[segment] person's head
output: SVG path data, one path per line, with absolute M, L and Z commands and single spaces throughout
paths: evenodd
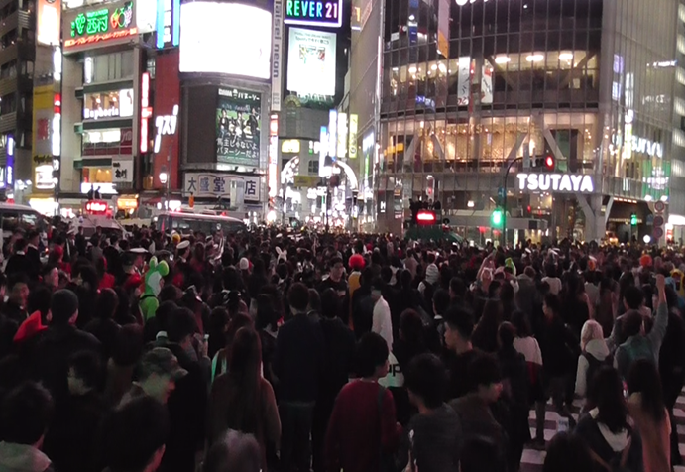
M 443 315 L 449 307 L 451 301 L 450 294 L 446 291 L 442 289 L 437 289 L 433 295 L 433 310 L 436 315 Z
M 53 264 L 47 264 L 42 271 L 42 278 L 45 285 L 53 290 L 57 288 L 59 282 L 58 271 L 59 273 L 57 266 Z
M 641 410 L 657 422 L 664 420 L 665 412 L 661 380 L 656 367 L 652 361 L 647 359 L 638 359 L 632 363 L 629 372 L 627 381 L 628 393 L 631 395 L 636 394 L 640 394 L 640 404 Z
M 141 357 L 143 352 L 144 342 L 143 330 L 141 326 L 137 324 L 126 324 L 119 329 L 115 338 L 114 346 L 112 350 L 111 357 L 114 363 L 119 366 L 133 366 L 137 364 Z
M 400 339 L 409 345 L 415 348 L 420 348 L 423 344 L 423 323 L 421 317 L 414 309 L 408 308 L 403 311 L 400 316 L 400 327 L 399 329 Z
M 165 447 L 170 431 L 170 421 L 167 408 L 156 400 L 148 396 L 140 396 L 122 404 L 105 417 L 100 426 L 98 436 L 101 452 L 100 456 L 109 471 L 116 472 L 154 472 L 158 469 L 165 451 Z
M 197 331 L 197 325 L 194 314 L 187 308 L 177 308 L 172 312 L 170 317 L 167 322 L 167 334 L 170 341 L 178 344 L 185 348 L 191 343 L 191 339 Z
M 381 336 L 374 332 L 364 334 L 359 342 L 357 347 L 358 373 L 361 378 L 373 378 L 377 379 L 385 377 L 388 373 L 389 369 L 389 349 L 386 340 Z
M 559 315 L 561 311 L 561 303 L 559 297 L 556 295 L 550 294 L 546 294 L 543 300 L 543 312 L 545 316 L 549 319 L 553 318 Z
M 445 325 L 445 330 L 444 334 L 445 344 L 448 348 L 453 350 L 462 348 L 466 344 L 470 343 L 470 339 L 474 329 L 474 323 L 472 314 L 459 306 L 452 306 L 444 313 Z
M 595 373 L 592 389 L 588 396 L 589 401 L 598 408 L 599 412 L 597 419 L 600 422 L 605 424 L 612 432 L 617 433 L 623 430 L 627 425 L 627 409 L 624 396 L 623 387 L 623 383 L 617 370 L 612 367 L 604 366 Z
M 103 289 L 98 293 L 95 303 L 95 315 L 100 318 L 105 319 L 111 319 L 116 311 L 119 303 L 119 298 L 114 290 L 110 289 Z
M 340 302 L 338 295 L 334 289 L 330 288 L 324 291 L 320 296 L 321 308 L 321 315 L 326 318 L 334 319 L 338 315 Z
M 294 283 L 288 291 L 287 299 L 292 313 L 306 313 L 307 308 L 309 301 L 309 297 L 308 288 L 304 284 L 300 283 Z
M 501 323 L 498 329 L 498 336 L 499 344 L 502 349 L 514 349 L 514 340 L 516 336 L 516 329 L 512 323 L 506 321 Z
M 512 323 L 516 330 L 516 336 L 522 338 L 532 336 L 532 330 L 530 325 L 530 321 L 528 315 L 523 311 L 519 310 L 515 310 L 512 315 Z
M 27 304 L 27 311 L 30 315 L 36 311 L 40 311 L 43 324 L 48 324 L 52 317 L 51 313 L 52 291 L 45 286 L 39 286 L 30 292 Z
M 443 403 L 447 381 L 447 376 L 444 365 L 440 359 L 433 354 L 426 353 L 418 355 L 411 360 L 407 370 L 404 374 L 405 387 L 407 388 L 410 402 L 418 408 L 420 413 L 423 408 L 433 410 L 440 407 Z
M 475 393 L 484 401 L 489 404 L 494 403 L 499 399 L 503 389 L 501 369 L 497 358 L 489 354 L 478 354 L 469 364 L 467 368 L 467 376 L 471 386 L 471 391 Z
M 49 392 L 42 386 L 34 382 L 26 382 L 11 390 L 4 399 L 0 408 L 0 437 L 7 442 L 34 446 L 40 448 L 43 442 L 44 436 L 50 424 L 54 409 L 53 401 Z
M 457 277 L 453 277 L 450 281 L 449 286 L 449 296 L 452 298 L 460 298 L 464 296 L 466 289 L 464 282 L 461 278 Z
M 261 343 L 259 335 L 250 325 L 239 329 L 236 333 L 232 343 L 228 371 L 239 378 L 244 380 L 251 379 L 255 380 L 259 377 L 262 359 L 261 354 Z
M 228 430 L 225 435 L 214 443 L 207 452 L 203 466 L 202 472 L 261 472 L 262 468 L 262 453 L 258 442 L 253 435 L 233 430 Z
M 308 300 L 309 298 L 307 309 L 308 312 L 313 311 L 320 315 L 321 311 L 321 300 L 318 291 L 314 289 L 308 289 Z
M 380 276 L 373 279 L 371 289 L 371 295 L 374 301 L 378 301 L 382 297 L 383 289 L 385 288 L 385 284 Z
M 102 363 L 97 355 L 89 351 L 83 351 L 73 354 L 68 360 L 67 383 L 70 395 L 79 396 L 84 395 L 99 388 L 102 382 L 103 370 Z
M 597 321 L 593 320 L 589 320 L 584 323 L 581 332 L 581 348 L 584 352 L 588 343 L 593 340 L 603 340 L 604 338 L 603 328 Z
M 24 280 L 17 280 L 12 286 L 9 298 L 15 303 L 23 307 L 26 307 L 28 299 L 29 294 L 29 290 L 28 285 Z
M 640 335 L 645 333 L 644 321 L 642 315 L 639 311 L 635 310 L 630 310 L 622 317 L 623 325 L 623 334 L 626 339 L 632 336 Z
M 638 288 L 634 286 L 630 286 L 625 289 L 624 298 L 624 305 L 627 310 L 638 310 L 641 306 L 644 299 L 642 291 Z
M 586 442 L 580 436 L 566 432 L 559 432 L 551 440 L 548 445 L 543 467 L 543 472 L 573 472 L 594 470 L 595 465 Z
M 53 294 L 51 306 L 52 318 L 51 324 L 58 325 L 74 324 L 78 316 L 78 298 L 74 293 L 68 290 L 59 290 Z
M 35 247 L 38 247 L 40 240 L 40 234 L 37 230 L 32 230 L 28 232 L 27 237 L 28 244 L 29 244 Z
M 341 279 L 343 274 L 344 268 L 343 262 L 341 258 L 336 256 L 331 259 L 329 263 L 330 265 L 330 278 L 335 282 L 339 282 Z
M 139 363 L 136 374 L 137 382 L 147 394 L 163 404 L 167 402 L 169 397 L 175 388 L 175 382 L 188 373 L 180 367 L 177 359 L 168 348 L 160 347 L 156 347 L 145 353 L 142 357 Z

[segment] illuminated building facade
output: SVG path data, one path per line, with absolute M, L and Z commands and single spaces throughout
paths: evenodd
M 509 243 L 516 237 L 575 237 L 587 240 L 603 239 L 607 227 L 621 235 L 654 235 L 648 222 L 658 200 L 672 207 L 685 205 L 683 112 L 677 92 L 685 76 L 676 60 L 678 32 L 683 29 L 683 9 L 676 0 L 656 0 L 650 3 L 585 0 L 439 0 L 431 4 L 415 0 L 401 2 L 354 0 L 353 9 L 359 20 L 353 27 L 352 68 L 365 61 L 351 87 L 351 111 L 360 114 L 360 150 L 368 149 L 370 163 L 361 175 L 376 196 L 374 204 L 378 230 L 400 231 L 410 199 L 439 200 L 446 215 L 461 234 L 478 241 L 485 230 L 490 238 L 489 216 L 500 201 L 506 168 L 514 160 L 507 186 L 509 216 L 544 220 L 539 233 L 512 230 Z M 544 155 L 554 156 L 556 174 L 592 177 L 593 191 L 581 194 L 547 185 L 519 188 L 517 173 L 537 173 L 523 164 Z M 371 47 L 375 31 L 382 37 L 377 60 L 360 57 Z M 364 103 L 363 91 L 377 90 L 379 107 Z M 638 228 L 627 228 L 630 213 L 638 213 Z M 374 84 L 373 65 L 377 66 L 379 82 Z

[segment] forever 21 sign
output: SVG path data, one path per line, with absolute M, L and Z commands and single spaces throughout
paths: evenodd
M 285 7 L 284 24 L 297 25 L 339 28 L 342 24 L 342 10 L 343 4 L 342 0 L 285 0 Z

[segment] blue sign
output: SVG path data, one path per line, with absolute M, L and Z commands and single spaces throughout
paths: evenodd
M 157 19 L 156 23 L 157 33 L 157 38 L 156 45 L 158 49 L 162 49 L 166 47 L 176 47 L 179 45 L 180 31 L 180 0 L 157 0 Z
M 13 136 L 8 136 L 6 143 L 6 174 L 5 172 L 6 179 L 6 183 L 8 186 L 12 186 L 14 181 L 13 178 L 14 156 L 15 150 L 15 142 Z
M 285 7 L 284 24 L 297 25 L 339 28 L 342 24 L 342 18 L 343 0 L 285 0 Z
M 435 100 L 431 98 L 428 98 L 422 95 L 417 95 L 415 99 L 417 105 L 424 105 L 426 108 L 435 109 Z

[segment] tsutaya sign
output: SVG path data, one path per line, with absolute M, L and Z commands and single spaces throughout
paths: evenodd
M 520 173 L 516 175 L 518 182 L 518 189 L 522 191 L 546 191 L 582 193 L 594 193 L 594 184 L 592 176 L 588 175 L 549 174 L 530 174 Z

